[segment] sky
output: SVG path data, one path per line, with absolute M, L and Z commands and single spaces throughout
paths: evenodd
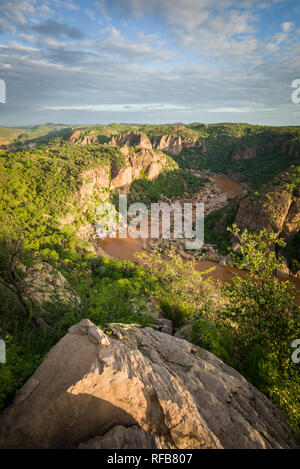
M 6 103 L 0 103 L 0 126 L 29 126 L 49 122 L 71 124 L 103 124 L 112 122 L 135 123 L 247 122 L 253 124 L 278 125 L 300 125 L 300 104 L 293 103 L 291 99 L 293 81 L 300 78 L 300 0 L 41 0 L 0 0 L 0 80 L 4 80 L 6 87 Z

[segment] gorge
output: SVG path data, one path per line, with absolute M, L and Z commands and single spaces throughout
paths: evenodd
M 253 126 L 244 124 L 138 125 L 112 124 L 107 126 L 41 126 L 30 130 L 16 129 L 9 133 L 2 128 L 0 162 L 1 192 L 0 212 L 1 302 L 0 336 L 7 340 L 7 363 L 0 365 L 0 447 L 122 448 L 129 447 L 160 448 L 291 448 L 299 434 L 299 369 L 291 360 L 291 343 L 300 333 L 294 285 L 299 289 L 300 150 L 300 129 Z M 126 194 L 130 203 L 204 202 L 205 212 L 205 245 L 193 253 L 171 239 L 100 239 L 96 237 L 97 207 L 106 200 L 116 206 L 119 194 Z M 240 231 L 240 239 L 237 231 L 226 231 L 235 224 Z M 54 415 L 50 428 L 44 424 Z M 147 379 L 141 368 L 149 370 Z

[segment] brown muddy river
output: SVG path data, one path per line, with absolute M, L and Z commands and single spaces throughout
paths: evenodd
M 142 239 L 124 238 L 126 239 L 114 238 L 107 238 L 96 242 L 99 248 L 98 254 L 103 253 L 108 255 L 113 258 L 117 258 L 121 260 L 125 260 L 136 261 L 135 253 L 142 251 L 144 243 Z M 240 270 L 229 266 L 224 266 L 211 261 L 198 261 L 195 266 L 200 272 L 212 267 L 216 267 L 209 275 L 213 278 L 222 282 L 226 282 L 230 281 L 235 273 L 245 274 L 246 272 Z M 235 197 L 241 193 L 241 187 L 239 183 L 231 179 L 224 176 L 213 176 L 209 178 L 221 192 L 230 198 Z M 300 280 L 289 276 L 289 280 L 295 284 L 296 288 L 300 290 Z M 286 278 L 279 278 L 279 280 L 286 280 Z M 300 305 L 300 296 L 297 301 Z
M 126 260 L 135 261 L 137 260 L 134 255 L 137 252 L 141 251 L 143 248 L 143 243 L 141 239 L 126 238 L 122 239 L 118 238 L 107 238 L 96 242 L 98 242 L 105 253 L 114 258 L 117 258 L 121 260 Z
M 217 188 L 221 190 L 221 192 L 225 193 L 227 197 L 233 198 L 241 194 L 242 191 L 239 183 L 229 178 L 228 177 L 215 175 L 210 178 Z

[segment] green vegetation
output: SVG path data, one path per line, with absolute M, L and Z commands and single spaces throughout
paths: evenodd
M 270 233 L 251 234 L 246 230 L 241 234 L 235 225 L 231 231 L 239 240 L 241 247 L 239 255 L 236 260 L 238 267 L 248 269 L 249 273 L 242 278 L 236 275 L 232 283 L 225 286 L 223 290 L 229 301 L 222 314 L 223 320 L 231 320 L 233 329 L 237 331 L 234 337 L 233 349 L 236 363 L 242 374 L 272 400 L 289 418 L 290 425 L 299 433 L 300 427 L 299 368 L 291 360 L 291 342 L 300 336 L 299 309 L 294 300 L 295 291 L 293 286 L 290 282 L 277 280 L 274 274 L 281 264 L 281 260 L 277 259 L 274 247 L 284 245 L 283 241 L 278 240 L 274 234 Z
M 201 148 L 186 148 L 178 155 L 173 156 L 181 168 L 188 169 L 207 169 L 221 173 L 235 173 L 240 179 L 248 184 L 250 189 L 254 191 L 259 189 L 283 171 L 298 163 L 300 147 L 300 127 L 277 128 L 258 126 L 252 126 L 245 124 L 217 124 L 205 126 L 206 135 L 203 135 L 203 127 L 200 126 L 198 138 L 205 143 L 205 151 Z
M 192 175 L 186 168 L 206 168 L 221 172 L 231 170 L 240 174 L 260 196 L 262 185 L 284 170 L 290 168 L 271 184 L 280 184 L 292 192 L 299 184 L 299 166 L 291 166 L 297 152 L 293 150 L 290 156 L 283 158 L 282 150 L 266 149 L 266 145 L 277 139 L 285 143 L 287 138 L 298 147 L 300 128 L 269 128 L 239 124 L 149 126 L 111 124 L 87 128 L 47 125 L 32 129 L 2 129 L 1 135 L 15 145 L 19 151 L 0 152 L 0 335 L 7 344 L 7 364 L 0 364 L 0 411 L 11 403 L 17 391 L 31 375 L 50 349 L 67 331 L 70 326 L 86 317 L 102 328 L 107 322 L 136 323 L 142 325 L 153 325 L 153 319 L 149 317 L 146 302 L 150 294 L 155 296 L 161 312 L 172 320 L 176 329 L 187 323 L 193 324 L 193 340 L 212 352 L 239 371 L 265 394 L 288 416 L 290 425 L 298 433 L 300 429 L 299 389 L 299 366 L 291 362 L 291 343 L 294 338 L 300 338 L 299 309 L 294 301 L 294 292 L 290 282 L 278 281 L 273 275 L 280 263 L 274 250 L 285 255 L 297 270 L 299 266 L 299 234 L 285 245 L 271 234 L 239 233 L 235 227 L 232 234 L 240 238 L 241 249 L 234 260 L 239 267 L 248 269 L 247 275 L 235 277 L 232 283 L 222 287 L 195 270 L 194 262 L 185 262 L 172 250 L 141 255 L 143 267 L 135 263 L 108 259 L 91 253 L 89 241 L 78 236 L 78 232 L 87 222 L 93 225 L 95 208 L 99 200 L 99 191 L 91 194 L 83 210 L 74 195 L 82 185 L 84 171 L 96 167 L 106 167 L 111 174 L 128 163 L 118 148 L 107 145 L 109 137 L 129 130 L 142 131 L 152 139 L 167 134 L 175 136 L 198 137 L 205 142 L 207 151 L 185 150 L 175 158 L 182 168 L 162 173 L 155 181 L 148 181 L 144 174 L 131 185 L 129 200 L 148 203 L 191 196 L 200 190 L 206 180 Z M 58 294 L 43 304 L 31 300 L 24 283 L 24 270 L 43 260 L 66 278 L 71 293 L 80 299 L 76 305 L 61 300 Z M 234 204 L 212 213 L 205 220 L 205 241 L 215 243 L 222 254 L 227 254 L 230 241 L 228 231 L 224 237 L 222 229 L 234 222 Z M 232 155 L 237 146 L 258 146 L 256 158 L 232 160 Z M 73 130 L 79 130 L 82 137 L 94 132 L 97 142 L 83 146 L 68 141 Z M 23 146 L 35 138 L 39 145 L 30 150 Z
M 240 180 L 249 184 L 250 188 L 254 191 L 262 188 L 262 186 L 270 181 L 282 171 L 288 169 L 293 164 L 297 164 L 298 157 L 294 157 L 286 158 L 285 154 L 278 150 L 273 150 L 269 152 L 265 151 L 260 151 L 256 157 L 250 159 L 232 160 L 231 157 L 234 145 L 230 144 L 224 152 L 224 143 L 215 141 L 210 147 L 208 152 L 204 154 L 199 153 L 196 149 L 184 149 L 179 155 L 174 157 L 180 167 L 184 168 L 203 169 L 207 169 L 221 173 L 227 173 L 230 171 L 239 176 Z
M 142 178 L 133 182 L 130 189 L 129 198 L 129 203 L 136 202 L 146 203 L 157 202 L 164 199 L 164 198 L 173 199 L 191 196 L 199 191 L 209 179 L 198 177 L 189 172 L 181 170 L 175 170 L 173 171 L 169 171 L 162 173 L 154 180 L 150 181 L 145 178 Z
M 196 271 L 194 261 L 184 263 L 180 255 L 176 254 L 174 247 L 167 252 L 162 253 L 158 250 L 154 250 L 149 254 L 144 252 L 137 254 L 137 258 L 141 260 L 143 265 L 153 280 L 153 293 L 160 303 L 161 308 L 165 316 L 172 320 L 175 327 L 182 326 L 185 322 L 201 315 L 203 311 L 209 312 L 213 304 L 214 285 L 213 281 L 209 278 L 204 279 L 203 276 L 208 273 L 211 269 L 201 272 Z
M 178 155 L 173 157 L 183 169 L 207 169 L 222 173 L 234 172 L 254 190 L 258 190 L 282 171 L 297 163 L 300 147 L 300 127 L 269 127 L 256 125 L 242 124 L 221 123 L 219 124 L 195 124 L 185 125 L 181 124 L 161 125 L 114 124 L 99 126 L 76 127 L 71 128 L 67 126 L 50 124 L 37 126 L 30 129 L 0 129 L 0 136 L 8 141 L 19 149 L 27 143 L 46 143 L 57 137 L 67 140 L 74 131 L 78 132 L 78 140 L 86 136 L 93 136 L 99 144 L 107 143 L 112 136 L 130 131 L 141 132 L 148 136 L 151 141 L 164 135 L 169 135 L 175 137 L 191 137 L 198 138 L 205 146 L 198 148 L 185 149 Z
M 72 244 L 75 240 L 71 242 L 72 232 L 76 230 L 86 221 L 90 221 L 94 216 L 94 207 L 100 195 L 94 194 L 95 200 L 91 199 L 84 213 L 77 207 L 73 196 L 82 183 L 82 173 L 88 169 L 98 166 L 107 167 L 108 171 L 125 164 L 124 157 L 117 148 L 108 146 L 94 145 L 82 147 L 69 143 L 62 144 L 58 141 L 54 140 L 52 144 L 21 152 L 0 154 L 0 238 L 4 236 L 15 239 L 21 231 L 25 237 L 24 242 L 28 248 L 38 249 L 51 248 L 57 244 L 67 249 L 67 239 Z M 57 229 L 62 220 L 67 213 L 73 215 L 74 221 L 72 226 L 67 226 L 62 230 Z
M 1 337 L 5 339 L 7 350 L 7 364 L 0 364 L 0 412 L 5 407 L 10 404 L 16 392 L 32 374 L 52 346 L 67 333 L 68 328 L 82 319 L 88 318 L 96 324 L 101 327 L 110 322 L 137 323 L 143 326 L 152 324 L 153 320 L 145 312 L 145 303 L 151 285 L 148 280 L 143 269 L 128 261 L 109 260 L 102 257 L 95 257 L 88 254 L 82 257 L 75 267 L 73 263 L 54 262 L 55 267 L 59 269 L 69 281 L 70 288 L 80 296 L 82 302 L 76 307 L 60 302 L 54 295 L 50 303 L 42 308 L 37 305 L 37 312 L 47 324 L 47 329 L 42 329 L 35 324 L 32 319 L 28 319 L 23 309 L 11 292 L 3 290 L 0 284 L 0 291 L 2 300 L 0 308 L 1 312 Z
M 286 246 L 281 249 L 281 252 L 287 260 L 290 268 L 295 273 L 299 271 L 300 269 L 300 230 L 293 239 L 288 239 L 286 242 Z
M 148 271 L 155 274 L 157 280 L 154 291 L 166 316 L 173 320 L 176 326 L 180 326 L 187 322 L 193 324 L 193 336 L 196 343 L 209 350 L 236 369 L 274 402 L 289 419 L 289 424 L 297 434 L 300 430 L 299 366 L 291 361 L 292 350 L 291 345 L 293 340 L 300 337 L 299 309 L 294 300 L 295 290 L 289 281 L 279 281 L 274 275 L 280 264 L 273 249 L 277 245 L 283 246 L 283 241 L 279 241 L 272 233 L 250 234 L 246 230 L 241 234 L 237 228 L 233 226 L 232 233 L 239 238 L 241 249 L 235 256 L 235 265 L 248 270 L 246 276 L 236 275 L 233 281 L 219 288 L 196 271 L 193 262 L 185 262 L 171 251 L 164 255 L 155 251 L 150 254 L 143 253 L 139 255 Z
M 205 243 L 211 244 L 215 244 L 218 250 L 221 255 L 227 255 L 231 247 L 230 236 L 226 228 L 232 225 L 235 219 L 236 214 L 231 203 L 231 205 L 225 207 L 214 211 L 205 217 L 204 230 L 204 237 Z

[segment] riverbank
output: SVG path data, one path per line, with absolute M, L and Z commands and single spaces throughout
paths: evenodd
M 204 175 L 210 179 L 210 183 L 202 190 L 191 199 L 182 199 L 178 201 L 181 203 L 204 203 L 205 215 L 226 206 L 230 199 L 240 196 L 246 190 L 238 182 L 225 176 L 210 173 Z M 130 237 L 126 238 L 108 238 L 100 240 L 93 240 L 95 251 L 98 255 L 105 255 L 110 258 L 116 258 L 122 260 L 137 261 L 135 254 L 144 250 L 149 250 L 159 244 L 169 243 L 168 241 L 159 239 L 143 239 L 139 238 L 135 239 Z M 227 264 L 225 257 L 218 255 L 211 245 L 203 246 L 207 251 L 207 256 L 202 260 L 196 260 L 196 269 L 201 272 L 213 267 L 214 268 L 209 275 L 215 280 L 223 282 L 230 282 L 235 274 L 245 275 L 246 271 L 242 271 L 236 268 L 223 264 Z M 299 291 L 300 289 L 300 279 L 288 276 L 277 276 L 280 281 L 288 280 L 292 282 Z M 195 258 L 193 254 L 183 250 L 182 246 L 178 246 L 178 252 L 186 259 L 190 259 Z M 203 172 L 199 172 L 193 171 L 194 174 L 203 177 Z M 296 300 L 300 305 L 300 295 Z

